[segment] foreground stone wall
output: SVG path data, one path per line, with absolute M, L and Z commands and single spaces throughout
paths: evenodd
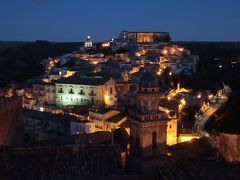
M 220 133 L 218 137 L 217 138 L 217 147 L 218 155 L 222 157 L 225 161 L 230 162 L 240 162 L 240 134 L 234 134 Z
M 19 97 L 12 97 L 10 98 L 6 98 L 0 99 L 0 145 L 19 145 L 23 144 L 24 136 L 24 124 L 22 112 L 22 99 Z

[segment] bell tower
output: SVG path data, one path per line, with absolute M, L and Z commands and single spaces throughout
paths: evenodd
M 143 157 L 147 157 L 165 153 L 166 151 L 167 128 L 168 118 L 165 112 L 159 111 L 159 85 L 158 80 L 154 72 L 146 71 L 142 76 L 139 82 L 137 94 L 137 103 L 136 107 L 129 112 L 130 131 L 131 149 L 131 153 L 137 156 Z

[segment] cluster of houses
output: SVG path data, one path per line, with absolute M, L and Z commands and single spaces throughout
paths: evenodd
M 14 91 L 18 96 L 22 96 L 22 104 L 25 123 L 25 133 L 32 138 L 40 141 L 47 140 L 69 135 L 75 135 L 85 133 L 89 134 L 100 131 L 112 131 L 118 128 L 124 128 L 129 134 L 131 125 L 129 125 L 128 117 L 131 109 L 136 106 L 138 108 L 136 101 L 140 86 L 149 90 L 148 83 L 140 85 L 141 80 L 148 71 L 154 74 L 153 78 L 157 75 L 160 68 L 162 72 L 165 68 L 170 68 L 173 74 L 178 74 L 175 66 L 185 72 L 187 67 L 188 71 L 195 73 L 198 59 L 194 56 L 191 56 L 189 51 L 179 47 L 171 45 L 169 34 L 164 32 L 132 32 L 122 31 L 117 39 L 101 42 L 100 49 L 104 50 L 109 49 L 111 53 L 104 54 L 96 51 L 97 46 L 92 40 L 90 36 L 88 36 L 84 46 L 78 51 L 58 57 L 43 60 L 42 63 L 45 67 L 46 73 L 40 78 L 28 80 L 18 88 L 14 86 Z M 168 119 L 166 133 L 169 132 L 165 139 L 169 145 L 177 143 L 177 122 L 179 110 L 178 106 L 181 102 L 184 107 L 188 106 L 181 101 L 188 101 L 187 95 L 180 99 L 164 104 L 164 98 L 167 99 L 167 95 L 171 94 L 171 90 L 164 91 L 159 87 L 155 93 L 158 100 L 155 102 L 158 113 L 163 114 L 161 117 Z M 140 101 L 147 103 L 153 103 L 145 99 L 148 96 L 141 96 Z M 177 104 L 175 108 L 171 108 L 174 103 Z M 154 86 L 160 86 L 156 81 Z M 92 68 L 83 68 L 85 65 Z M 162 60 L 169 58 L 167 62 Z M 143 116 L 140 113 L 138 117 Z M 143 81 L 151 81 L 151 79 Z M 175 61 L 177 57 L 179 60 Z

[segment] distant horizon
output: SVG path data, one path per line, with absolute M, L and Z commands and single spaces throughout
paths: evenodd
M 39 41 L 47 42 L 52 43 L 83 43 L 86 41 L 51 41 L 42 39 L 32 40 L 1 40 L 0 38 L 0 42 L 10 42 L 8 43 L 14 42 L 19 43 L 17 42 L 22 43 L 33 43 Z M 223 40 L 172 40 L 169 42 L 190 42 L 203 43 L 207 42 L 206 43 L 210 42 L 208 43 L 229 43 L 227 42 L 236 43 L 240 43 L 240 40 L 234 40 L 230 41 L 226 40 L 227 41 Z M 93 43 L 100 43 L 104 41 L 107 41 L 105 40 L 101 41 L 93 41 Z M 110 40 L 109 38 L 108 40 Z

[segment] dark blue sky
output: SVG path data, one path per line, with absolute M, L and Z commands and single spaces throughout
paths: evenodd
M 30 41 L 37 40 L 62 41 L 83 41 L 88 34 L 92 36 L 93 40 L 99 41 L 116 37 L 120 31 L 125 29 L 131 31 L 166 31 L 170 33 L 173 40 L 226 41 L 240 41 L 240 0 L 154 0 L 0 0 L 0 40 L 9 40 Z

